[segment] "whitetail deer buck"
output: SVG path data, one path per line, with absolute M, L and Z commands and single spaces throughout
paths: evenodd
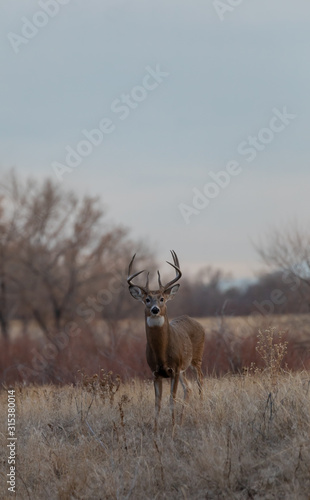
M 191 364 L 195 371 L 200 395 L 202 395 L 202 374 L 201 367 L 205 335 L 203 327 L 195 320 L 187 316 L 181 316 L 174 319 L 169 323 L 168 318 L 166 304 L 177 292 L 180 285 L 175 283 L 180 279 L 182 275 L 176 253 L 171 251 L 174 264 L 166 262 L 176 270 L 176 277 L 165 285 L 162 285 L 159 270 L 158 275 L 159 290 L 149 291 L 149 273 L 147 273 L 147 279 L 145 287 L 133 284 L 132 280 L 144 271 L 139 271 L 131 275 L 135 254 L 129 265 L 127 281 L 131 295 L 136 299 L 144 303 L 145 307 L 145 321 L 147 342 L 146 351 L 147 362 L 154 375 L 155 401 L 155 432 L 157 429 L 158 419 L 161 406 L 162 392 L 162 378 L 171 378 L 171 389 L 170 400 L 173 428 L 175 423 L 174 406 L 179 379 L 184 389 L 184 401 L 187 401 L 189 389 L 184 373 Z M 181 418 L 181 423 L 183 416 L 183 406 Z

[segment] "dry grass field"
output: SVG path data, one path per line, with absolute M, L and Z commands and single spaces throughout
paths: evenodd
M 244 375 L 205 379 L 204 398 L 201 402 L 194 389 L 189 404 L 185 409 L 183 426 L 177 425 L 173 435 L 169 407 L 169 387 L 166 383 L 158 435 L 153 432 L 154 398 L 152 383 L 135 380 L 124 384 L 112 375 L 102 374 L 98 377 L 83 377 L 79 386 L 45 386 L 16 387 L 17 423 L 16 427 L 17 445 L 17 465 L 16 498 L 36 500 L 107 499 L 253 499 L 310 500 L 310 374 L 306 372 L 292 374 L 268 371 L 262 372 L 249 372 Z M 1 392 L 1 498 L 13 498 L 14 494 L 6 492 L 7 454 L 6 446 L 7 426 L 6 421 L 7 393 L 4 388 Z M 182 403 L 181 399 L 176 403 L 180 413 Z
M 104 353 L 106 338 L 95 332 L 93 337 L 82 335 L 73 339 L 41 373 L 56 373 L 62 382 L 58 385 L 16 381 L 12 384 L 3 379 L 0 394 L 0 436 L 1 442 L 0 497 L 4 499 L 99 500 L 151 499 L 228 500 L 233 499 L 278 500 L 310 500 L 310 389 L 308 317 L 285 316 L 262 318 L 213 318 L 201 320 L 206 329 L 204 397 L 200 400 L 194 384 L 190 400 L 184 411 L 184 423 L 172 429 L 169 401 L 169 384 L 166 380 L 158 434 L 154 435 L 154 392 L 149 371 L 143 364 L 145 360 L 142 324 L 134 321 L 116 325 L 115 333 L 117 342 L 108 357 Z M 16 390 L 16 495 L 7 490 L 8 458 L 8 387 Z M 10 374 L 10 365 L 29 360 L 29 339 L 24 338 L 22 344 L 18 340 L 2 351 L 3 374 Z M 177 411 L 180 418 L 183 396 L 181 386 L 178 393 Z M 121 379 L 117 375 L 117 369 L 126 366 Z M 83 368 L 83 373 L 78 373 L 78 366 Z M 71 369 L 72 379 L 67 375 Z

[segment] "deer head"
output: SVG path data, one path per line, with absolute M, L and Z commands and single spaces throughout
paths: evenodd
M 148 326 L 163 326 L 166 314 L 166 304 L 169 300 L 173 299 L 178 290 L 180 285 L 175 283 L 181 278 L 182 274 L 180 270 L 178 258 L 175 252 L 171 251 L 172 258 L 174 263 L 166 262 L 176 270 L 176 277 L 164 285 L 161 283 L 161 279 L 159 271 L 157 271 L 158 275 L 158 279 L 159 289 L 155 290 L 149 290 L 149 273 L 147 273 L 147 278 L 146 285 L 143 287 L 139 285 L 135 285 L 132 281 L 134 278 L 144 272 L 144 270 L 131 274 L 133 262 L 136 254 L 133 257 L 129 265 L 127 282 L 129 286 L 129 290 L 132 296 L 137 300 L 141 301 L 145 306 L 145 310 Z

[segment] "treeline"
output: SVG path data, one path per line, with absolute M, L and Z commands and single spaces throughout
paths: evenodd
M 256 280 L 237 286 L 229 286 L 227 278 L 221 271 L 206 267 L 205 272 L 201 271 L 195 280 L 189 281 L 184 278 L 182 282 L 182 288 L 179 293 L 178 299 L 169 306 L 172 314 L 179 314 L 187 310 L 190 315 L 198 317 L 211 316 L 242 316 L 254 314 L 265 316 L 273 314 L 308 313 L 310 300 L 309 293 L 310 287 L 290 270 L 278 271 L 258 276 Z
M 142 315 L 141 305 L 132 300 L 127 290 L 126 275 L 128 264 L 134 252 L 138 253 L 137 266 L 141 269 L 157 270 L 158 266 L 151 251 L 142 243 L 131 239 L 128 229 L 110 223 L 100 199 L 93 197 L 80 198 L 73 192 L 64 190 L 58 183 L 48 180 L 41 183 L 31 179 L 23 181 L 12 171 L 0 180 L 0 326 L 3 339 L 9 340 L 16 320 L 25 335 L 35 323 L 48 339 L 53 339 L 57 331 L 77 325 L 92 328 L 96 319 L 114 320 Z M 221 271 L 208 267 L 201 270 L 196 278 L 183 277 L 178 297 L 169 306 L 171 316 L 185 313 L 198 317 L 218 315 L 278 314 L 309 312 L 309 283 L 288 269 L 257 277 L 257 281 L 239 287 L 227 285 L 227 278 Z

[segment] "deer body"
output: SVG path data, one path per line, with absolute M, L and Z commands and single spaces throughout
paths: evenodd
M 161 376 L 167 378 L 171 378 L 171 370 L 175 373 L 179 371 L 184 372 L 193 362 L 196 366 L 201 364 L 201 353 L 204 343 L 204 331 L 201 325 L 193 319 L 187 316 L 181 316 L 169 322 L 166 314 L 163 326 L 154 326 L 150 327 L 146 320 L 146 330 L 147 344 L 146 351 L 147 361 L 154 375 Z
M 189 389 L 184 373 L 190 365 L 195 371 L 200 394 L 202 394 L 202 378 L 201 365 L 203 353 L 205 333 L 203 327 L 195 320 L 187 316 L 181 316 L 169 322 L 167 313 L 166 302 L 172 299 L 178 290 L 179 286 L 173 284 L 182 276 L 176 254 L 172 251 L 174 264 L 169 263 L 176 271 L 176 278 L 164 286 L 161 284 L 159 271 L 158 276 L 160 288 L 151 292 L 148 287 L 148 279 L 145 287 L 134 285 L 131 280 L 143 271 L 130 276 L 131 268 L 135 255 L 130 263 L 128 277 L 129 291 L 134 298 L 144 303 L 145 307 L 145 323 L 147 343 L 146 350 L 147 362 L 154 376 L 155 399 L 155 430 L 156 430 L 161 406 L 162 390 L 162 378 L 171 378 L 171 390 L 170 401 L 173 427 L 175 422 L 174 405 L 179 379 L 183 387 L 185 401 L 187 400 Z M 181 421 L 183 416 L 182 410 Z

